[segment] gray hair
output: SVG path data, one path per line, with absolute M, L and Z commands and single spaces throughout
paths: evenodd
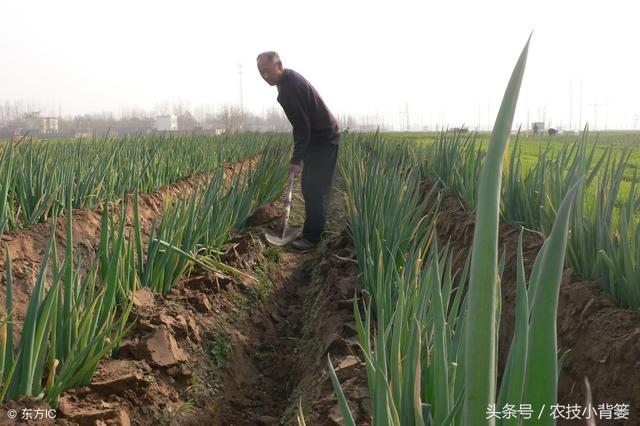
M 267 51 L 260 53 L 257 57 L 257 62 L 259 62 L 261 58 L 264 58 L 273 64 L 278 64 L 276 63 L 281 62 L 281 60 L 277 52 L 273 51 Z

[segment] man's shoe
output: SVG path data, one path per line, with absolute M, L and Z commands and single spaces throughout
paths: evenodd
M 308 250 L 313 249 L 316 245 L 317 244 L 310 241 L 303 237 L 296 240 L 291 243 L 292 247 L 299 250 Z

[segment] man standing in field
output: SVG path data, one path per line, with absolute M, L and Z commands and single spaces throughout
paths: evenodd
M 335 118 L 329 110 L 316 90 L 306 79 L 294 70 L 284 68 L 278 54 L 272 51 L 260 53 L 257 58 L 257 66 L 262 77 L 269 85 L 277 87 L 279 93 L 277 98 L 293 128 L 294 148 L 289 169 L 290 174 L 299 175 L 303 163 L 301 182 L 302 191 L 305 202 L 305 221 L 301 238 L 292 243 L 293 247 L 302 250 L 312 249 L 319 241 L 325 225 L 329 196 L 335 171 L 340 137 L 339 127 Z

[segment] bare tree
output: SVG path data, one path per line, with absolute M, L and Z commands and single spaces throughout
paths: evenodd
M 219 114 L 219 117 L 224 127 L 226 133 L 236 133 L 244 128 L 244 115 L 240 108 L 235 106 L 227 106 L 222 107 L 222 108 Z
M 187 110 L 186 110 L 177 116 L 178 124 L 178 130 L 191 131 L 195 130 L 199 126 L 198 122 L 192 114 Z

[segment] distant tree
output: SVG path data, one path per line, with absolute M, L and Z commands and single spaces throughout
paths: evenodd
M 184 111 L 183 113 L 177 116 L 178 124 L 178 129 L 182 131 L 182 130 L 187 131 L 193 131 L 197 126 L 198 128 L 198 123 L 194 116 L 188 111 Z
M 265 131 L 286 132 L 291 130 L 291 125 L 283 112 L 281 108 L 274 107 L 266 112 L 265 123 Z
M 220 112 L 219 117 L 224 127 L 226 133 L 236 133 L 244 128 L 244 115 L 240 108 L 233 106 L 224 106 Z

